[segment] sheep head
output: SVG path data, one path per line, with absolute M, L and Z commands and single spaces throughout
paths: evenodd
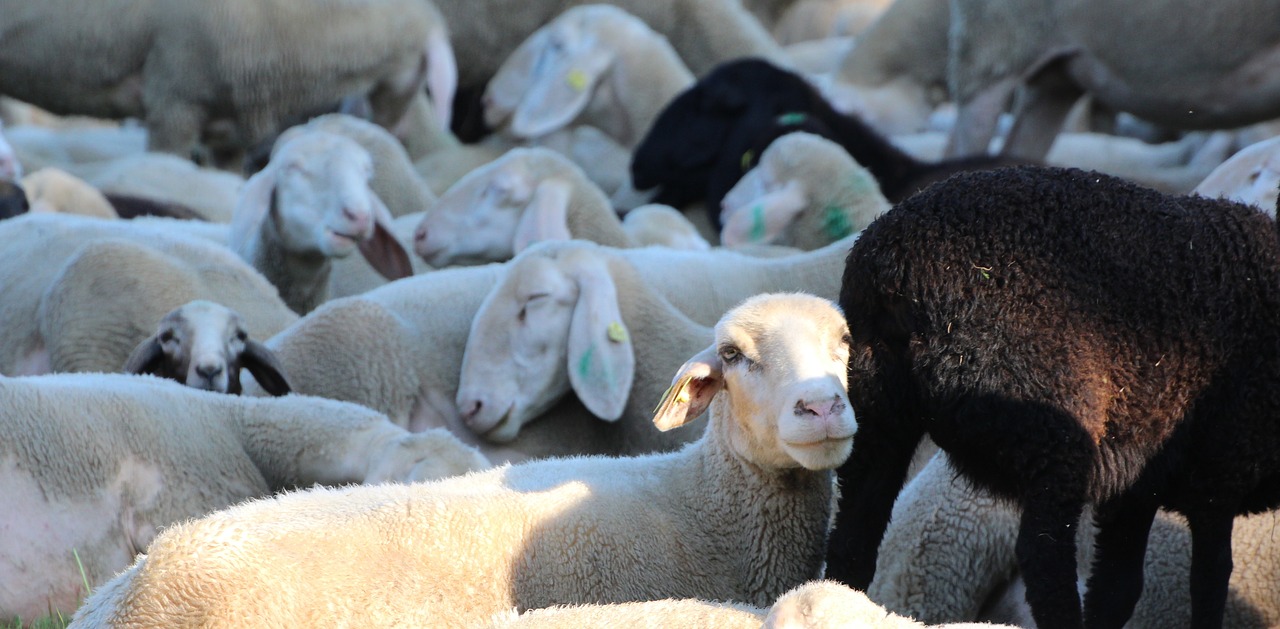
M 277 358 L 262 344 L 248 337 L 241 317 L 237 312 L 219 304 L 196 299 L 164 315 L 155 333 L 137 346 L 126 361 L 123 370 L 127 373 L 145 373 L 173 379 L 193 388 L 235 394 L 241 393 L 240 368 L 248 369 L 267 392 L 277 396 L 289 393 L 292 389 Z
M 457 397 L 459 414 L 470 428 L 490 441 L 508 442 L 515 438 L 524 424 L 536 418 L 572 389 L 593 414 L 610 422 L 622 416 L 636 371 L 634 352 L 618 306 L 617 290 L 608 269 L 609 260 L 593 248 L 575 244 L 564 246 L 542 246 L 528 250 L 512 262 L 503 280 L 491 291 L 476 313 L 463 358 Z
M 681 426 L 711 407 L 711 426 L 741 457 L 756 464 L 776 468 L 835 469 L 850 455 L 856 424 L 847 393 L 847 367 L 850 339 L 843 315 L 830 301 L 804 294 L 767 294 L 754 296 L 725 314 L 715 327 L 714 343 L 683 364 L 655 412 L 654 424 L 663 431 Z
M 848 236 L 864 227 L 890 207 L 873 176 L 837 144 L 814 134 L 799 132 L 785 135 L 774 141 L 761 156 L 760 162 L 731 189 L 722 202 L 721 218 L 723 222 L 721 241 L 726 246 L 767 243 L 815 248 Z
M 412 275 L 412 268 L 407 254 L 392 234 L 390 212 L 370 186 L 373 171 L 372 158 L 357 142 L 339 135 L 314 129 L 294 128 L 282 135 L 267 167 L 249 179 L 242 188 L 231 226 L 230 246 L 243 254 L 261 234 L 266 220 L 279 236 L 282 248 L 289 254 L 305 257 L 343 258 L 359 250 L 374 268 L 390 280 Z
M 547 148 L 512 149 L 495 161 L 471 172 L 451 187 L 427 213 L 414 231 L 414 251 L 435 268 L 455 264 L 473 264 L 507 260 L 533 242 L 545 240 L 566 240 L 570 238 L 567 222 L 567 214 L 575 186 L 586 181 L 581 171 L 565 158 Z

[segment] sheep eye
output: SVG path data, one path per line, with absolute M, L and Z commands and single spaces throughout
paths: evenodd
M 159 335 L 158 340 L 162 343 L 167 343 L 173 340 L 175 334 L 170 330 L 166 330 Z
M 523 323 L 526 319 L 527 315 L 527 305 L 523 305 L 520 309 L 517 317 L 519 322 Z
M 852 339 L 851 334 L 845 333 L 842 338 L 842 342 L 847 346 L 852 346 Z
M 242 342 L 247 340 L 247 333 L 243 330 L 238 330 L 236 333 L 236 338 Z
M 741 352 L 736 347 L 728 346 L 721 349 L 719 353 L 722 361 L 727 364 L 732 364 L 738 361 L 742 356 Z

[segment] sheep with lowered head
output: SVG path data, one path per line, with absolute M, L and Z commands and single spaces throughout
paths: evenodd
M 720 240 L 726 246 L 766 243 L 792 246 L 805 250 L 821 248 L 861 230 L 890 207 L 874 177 L 837 144 L 810 133 L 798 132 L 782 136 L 769 145 L 756 165 L 727 193 L 723 201 L 721 219 L 724 224 Z
M 850 251 L 840 296 L 853 338 L 849 381 L 860 424 L 854 453 L 841 471 L 842 505 L 832 536 L 827 575 L 864 589 L 874 576 L 878 548 L 915 445 L 926 433 L 946 452 L 959 474 L 1023 508 L 1015 548 L 1033 615 L 1039 627 L 1121 626 L 1131 614 L 1142 591 L 1143 558 L 1151 522 L 1161 507 L 1186 515 L 1192 532 L 1191 615 L 1194 626 L 1220 626 L 1231 568 L 1232 523 L 1237 515 L 1274 509 L 1280 501 L 1280 403 L 1271 386 L 1280 374 L 1280 245 L 1275 221 L 1251 206 L 1193 196 L 1171 197 L 1100 173 L 1065 169 L 1023 167 L 954 176 L 900 203 L 865 230 Z M 1083 612 L 1076 586 L 1076 534 L 1085 505 L 1093 505 L 1098 531 Z
M 321 2 L 222 0 L 215 1 L 138 3 L 122 0 L 84 6 L 65 0 L 36 3 L 7 0 L 0 6 L 0 91 L 58 114 L 76 113 L 106 118 L 143 117 L 148 131 L 148 148 L 186 156 L 211 129 L 222 128 L 225 144 L 243 150 L 277 132 L 281 121 L 353 95 L 368 94 L 375 122 L 390 129 L 400 123 L 409 99 L 427 84 L 438 101 L 437 112 L 450 112 L 457 71 L 444 19 L 428 0 L 325 0 Z
M 0 484 L 9 506 L 0 517 L 0 617 L 30 619 L 54 612 L 71 613 L 89 585 L 93 589 L 124 568 L 166 527 L 272 492 L 313 485 L 431 480 L 488 467 L 485 459 L 444 431 L 412 434 L 389 424 L 384 416 L 358 405 L 296 395 L 265 399 L 214 394 L 148 376 L 109 374 L 66 374 L 21 378 L 0 378 L 0 423 L 6 436 L 0 446 Z
M 239 374 L 243 366 L 265 390 L 275 396 L 286 395 L 291 389 L 282 367 L 272 353 L 258 341 L 249 337 L 240 314 L 225 306 L 205 300 L 195 300 L 182 305 L 165 315 L 160 321 L 156 332 L 137 346 L 124 363 L 123 371 L 127 373 L 146 373 L 174 380 L 195 388 L 239 395 L 242 389 Z
M 303 491 L 249 503 L 165 530 L 150 546 L 147 555 L 87 600 L 71 625 L 194 622 L 209 626 L 237 625 L 249 618 L 268 624 L 346 623 L 472 626 L 507 610 L 587 603 L 655 600 L 679 596 L 767 605 L 787 590 L 818 575 L 834 494 L 831 470 L 846 458 L 856 426 L 845 395 L 847 329 L 838 310 L 828 300 L 795 294 L 753 296 L 717 323 L 714 341 L 682 366 L 653 418 L 659 430 L 674 429 L 709 409 L 711 419 L 702 438 L 678 452 L 631 458 L 585 457 L 540 460 L 433 483 Z
M 508 260 L 533 242 L 548 240 L 581 239 L 619 248 L 637 247 L 641 244 L 632 239 L 602 191 L 587 179 L 582 170 L 560 154 L 545 148 L 512 149 L 501 158 L 470 173 L 449 190 L 423 217 L 414 234 L 414 251 L 434 267 Z

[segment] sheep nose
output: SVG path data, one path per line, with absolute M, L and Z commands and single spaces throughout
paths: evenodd
M 831 417 L 842 412 L 844 409 L 845 402 L 839 396 L 816 401 L 811 401 L 801 400 L 796 402 L 795 409 L 795 414 L 799 417 L 812 416 L 816 419 L 822 419 Z
M 362 233 L 366 232 L 370 222 L 370 216 L 368 212 L 359 210 L 351 206 L 344 206 L 342 210 L 343 217 L 349 222 L 356 232 Z
M 197 365 L 195 369 L 196 373 L 207 380 L 210 380 L 216 377 L 222 373 L 224 368 L 221 364 L 204 364 L 200 365 Z

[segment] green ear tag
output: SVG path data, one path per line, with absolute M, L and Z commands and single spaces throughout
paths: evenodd
M 566 75 L 566 82 L 573 90 L 581 92 L 585 90 L 589 82 L 587 75 L 581 69 L 573 69 Z
M 626 330 L 620 322 L 615 321 L 610 323 L 607 329 L 607 336 L 611 342 L 612 341 L 616 343 L 625 343 L 628 339 L 628 335 Z

